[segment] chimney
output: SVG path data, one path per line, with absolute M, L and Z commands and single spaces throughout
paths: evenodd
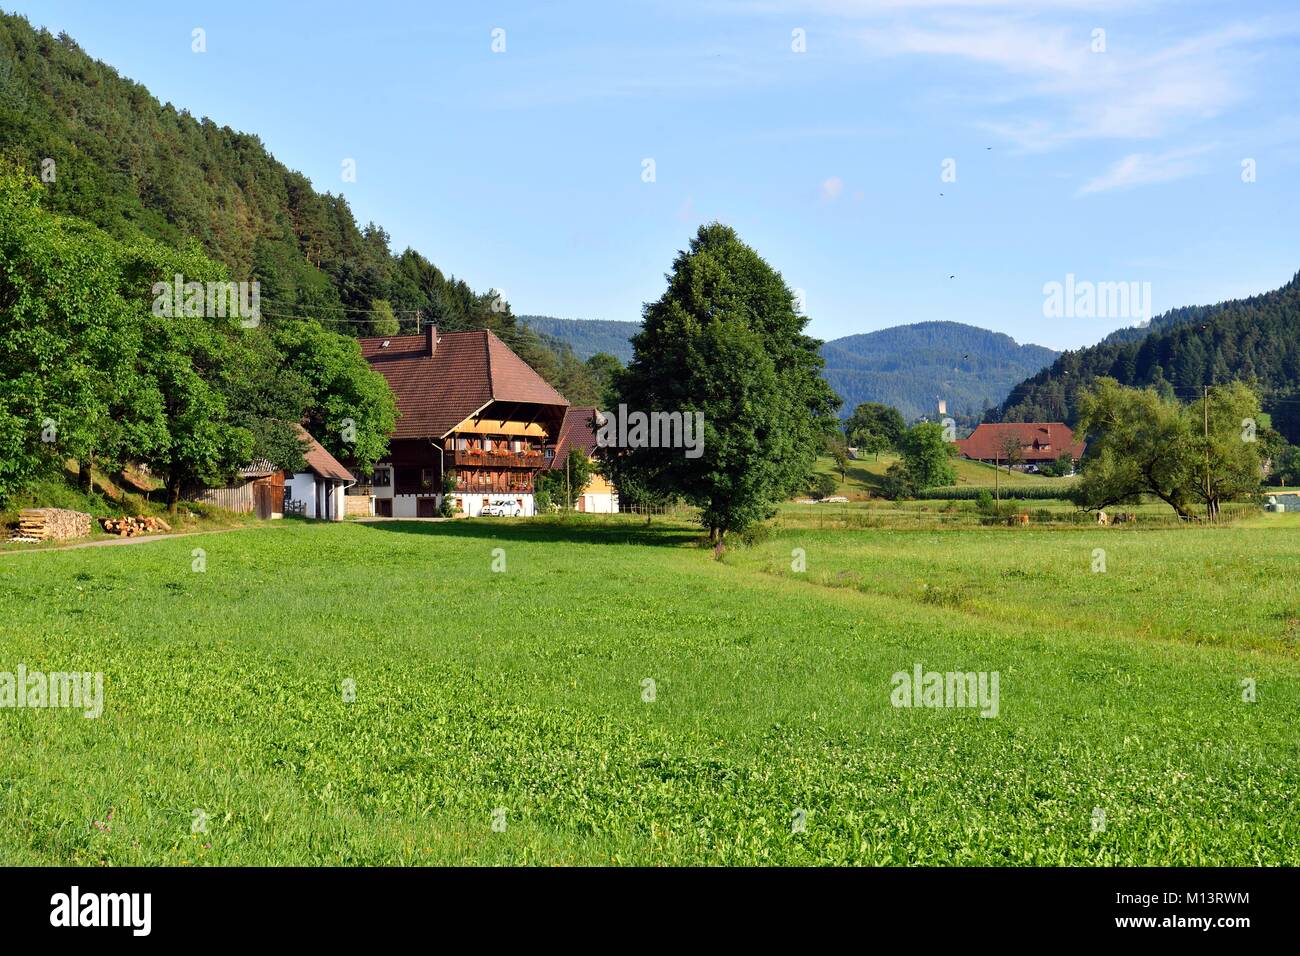
M 438 337 L 436 325 L 430 324 L 426 330 L 426 346 L 427 354 L 431 357 L 435 354 L 437 345 Z

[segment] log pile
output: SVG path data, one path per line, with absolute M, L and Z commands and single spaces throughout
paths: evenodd
M 31 541 L 58 540 L 88 536 L 91 529 L 91 515 L 67 509 L 43 508 L 20 511 L 18 528 L 12 538 L 16 541 Z
M 158 517 L 138 517 L 104 518 L 100 519 L 104 532 L 128 537 L 151 533 L 170 532 L 172 527 Z

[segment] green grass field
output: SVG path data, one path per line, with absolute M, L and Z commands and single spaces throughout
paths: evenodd
M 0 709 L 0 864 L 516 864 L 1300 864 L 1300 740 L 1296 732 L 1300 703 L 1300 523 L 1288 514 L 1226 528 L 982 528 L 974 524 L 851 530 L 782 523 L 767 537 L 715 561 L 688 525 L 620 518 L 321 525 L 285 522 L 240 532 L 127 546 L 0 557 L 0 668 L 103 671 L 104 715 L 94 720 L 66 710 Z M 1000 713 L 890 706 L 891 675 L 923 668 L 1000 673 Z M 192 571 L 192 548 L 206 551 L 206 572 Z M 1256 681 L 1257 701 L 1242 701 L 1242 680 Z M 1094 548 L 1105 549 L 1106 572 L 1093 573 Z M 807 571 L 791 570 L 794 548 L 804 549 Z M 206 832 L 192 832 L 195 808 L 206 814 Z M 355 680 L 355 701 L 345 701 L 340 684 Z

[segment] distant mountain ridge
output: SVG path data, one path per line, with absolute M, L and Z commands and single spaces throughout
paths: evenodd
M 1270 292 L 1208 306 L 1176 308 L 1153 319 L 1148 329 L 1121 329 L 1094 346 L 1062 353 L 1051 365 L 1016 385 L 1003 405 L 989 414 L 990 420 L 1013 421 L 1056 420 L 1075 423 L 1078 391 L 1099 376 L 1110 376 L 1127 385 L 1151 386 L 1186 401 L 1198 396 L 1202 387 L 1240 379 L 1254 384 L 1276 428 L 1292 442 L 1300 441 L 1300 277 L 1300 273 L 1284 286 Z
M 822 346 L 827 381 L 845 403 L 841 413 L 847 416 L 858 403 L 873 401 L 894 405 L 909 419 L 936 415 L 939 399 L 945 400 L 948 413 L 960 420 L 973 420 L 1005 399 L 1013 385 L 1052 362 L 1059 353 L 1039 345 L 1021 345 L 1008 335 L 954 322 L 937 321 L 918 323 L 834 339 Z M 518 319 L 542 335 L 569 345 L 581 360 L 599 352 L 608 352 L 626 364 L 632 357 L 631 337 L 640 329 L 640 322 L 570 319 L 521 314 Z
M 613 355 L 626 365 L 632 358 L 631 338 L 642 327 L 640 322 L 590 319 L 571 319 L 537 315 L 518 315 L 518 320 L 542 335 L 568 344 L 579 359 L 585 360 L 598 353 L 603 352 Z
M 827 382 L 845 402 L 840 414 L 847 415 L 860 402 L 875 401 L 895 406 L 910 420 L 926 416 L 937 419 L 939 401 L 945 402 L 946 413 L 961 421 L 974 419 L 1003 400 L 1017 382 L 1053 361 L 1059 353 L 1043 346 L 1018 343 L 1008 335 L 955 322 L 935 321 L 904 325 L 829 341 L 822 346 Z

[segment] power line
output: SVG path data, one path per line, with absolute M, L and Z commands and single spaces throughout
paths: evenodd
M 371 314 L 375 314 L 382 310 L 356 308 L 337 306 L 327 307 L 332 311 L 339 311 Z M 418 314 L 423 310 L 419 309 L 392 309 L 393 314 Z M 265 300 L 273 304 L 288 307 L 297 307 L 297 303 L 293 303 L 271 300 Z

